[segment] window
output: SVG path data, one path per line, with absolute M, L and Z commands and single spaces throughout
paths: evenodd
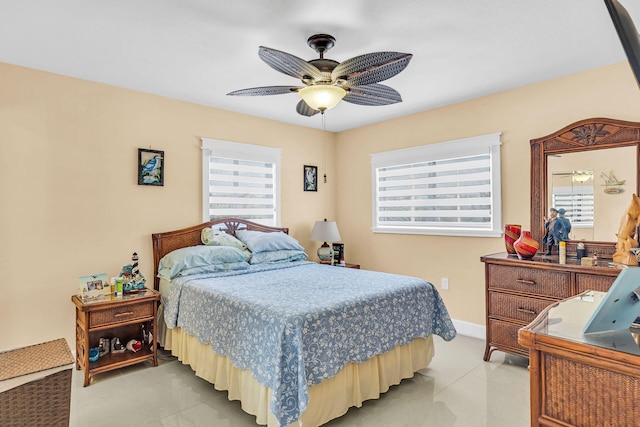
M 280 217 L 280 149 L 254 145 L 229 142 L 203 138 L 203 213 L 204 221 L 227 217 L 234 217 L 246 219 L 266 225 L 279 226 Z
M 584 171 L 556 172 L 552 172 L 552 202 L 551 206 L 557 209 L 561 208 L 565 209 L 565 217 L 569 218 L 573 228 L 593 228 L 594 224 L 594 197 L 593 170 L 582 170 Z
M 499 237 L 502 232 L 501 216 L 500 133 L 381 153 L 371 154 L 373 189 L 373 231 L 393 233 Z

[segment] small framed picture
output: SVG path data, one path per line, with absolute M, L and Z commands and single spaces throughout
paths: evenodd
M 164 152 L 162 151 L 147 149 L 138 149 L 138 185 L 145 185 L 164 186 Z
M 309 165 L 304 165 L 304 191 L 317 191 L 318 184 L 317 167 Z
M 105 273 L 79 277 L 79 290 L 78 295 L 82 297 L 83 300 L 99 299 L 111 293 L 109 282 L 107 280 L 107 274 Z

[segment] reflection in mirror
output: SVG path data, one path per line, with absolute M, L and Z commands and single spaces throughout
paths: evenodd
M 584 169 L 582 170 L 558 171 L 552 171 L 551 187 L 549 205 L 557 209 L 564 209 L 565 213 L 565 217 L 569 219 L 572 225 L 571 232 L 569 238 L 572 240 L 593 240 L 594 210 L 594 192 L 593 169 Z
M 627 183 L 636 183 L 636 146 L 628 146 L 600 150 L 548 155 L 547 206 L 566 209 L 566 215 L 572 222 L 571 240 L 615 241 L 620 222 L 629 204 L 631 196 L 635 189 Z M 613 180 L 617 181 L 615 185 L 611 185 Z

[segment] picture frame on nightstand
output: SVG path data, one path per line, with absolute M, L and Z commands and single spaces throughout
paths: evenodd
M 332 246 L 333 253 L 332 264 L 335 265 L 344 265 L 345 263 L 344 250 L 344 244 L 342 243 L 333 243 Z
M 106 272 L 101 274 L 91 275 L 79 277 L 79 288 L 78 295 L 84 300 L 98 299 L 107 296 L 111 293 L 110 285 L 108 281 Z

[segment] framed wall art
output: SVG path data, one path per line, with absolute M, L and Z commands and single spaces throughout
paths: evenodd
M 317 167 L 318 166 L 304 165 L 304 175 L 303 179 L 304 185 L 304 191 L 317 191 L 318 184 Z
M 162 151 L 147 149 L 138 149 L 138 184 L 143 185 L 164 186 L 164 152 Z

